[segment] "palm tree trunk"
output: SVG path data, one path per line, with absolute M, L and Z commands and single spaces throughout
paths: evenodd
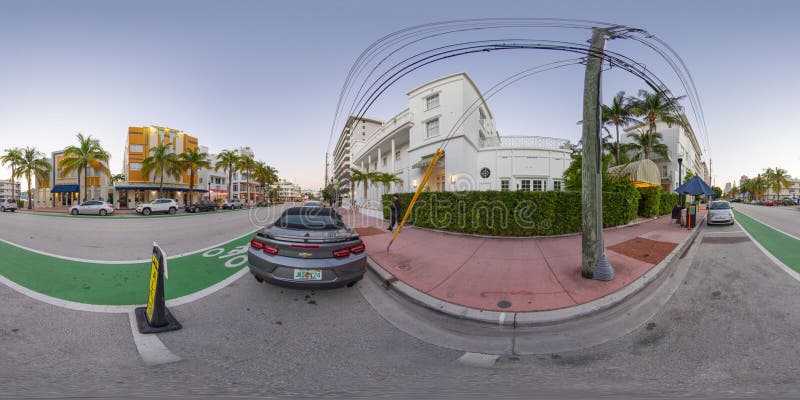
M 656 129 L 654 120 L 651 120 L 650 125 L 650 133 L 648 139 L 648 146 L 647 159 L 650 159 L 649 154 L 650 156 L 650 150 L 652 147 L 652 140 Z
M 32 194 L 30 181 L 31 181 L 30 173 L 26 174 L 28 190 L 28 209 L 31 210 L 32 208 Z M 13 186 L 12 188 L 12 193 L 13 191 Z
M 249 206 L 250 200 L 250 185 L 249 187 L 250 179 L 250 171 L 248 168 L 245 172 L 247 173 L 246 184 L 247 185 L 246 189 L 247 197 L 246 204 L 248 204 Z
M 163 198 L 163 185 L 164 173 L 163 168 L 160 175 L 159 198 Z
M 189 195 L 189 205 L 193 204 L 193 198 L 194 178 L 194 170 L 190 169 L 191 172 L 190 175 L 189 190 L 190 188 Z
M 16 172 L 15 165 L 13 162 L 11 165 L 11 194 L 12 192 L 11 198 L 17 201 L 20 200 L 17 198 L 15 199 L 15 176 Z
M 88 169 L 85 165 L 84 167 L 84 202 L 87 198 L 88 188 L 87 176 L 88 172 Z M 80 178 L 79 180 L 79 186 L 80 184 Z
M 232 167 L 230 164 L 228 167 L 228 174 L 229 172 L 228 178 L 229 176 L 228 185 L 228 191 L 227 198 L 228 200 L 232 199 Z
M 620 146 L 619 129 L 619 125 L 615 123 L 616 133 L 616 164 L 619 165 L 620 163 Z

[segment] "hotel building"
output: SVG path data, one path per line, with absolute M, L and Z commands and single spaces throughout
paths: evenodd
M 46 179 L 35 178 L 34 202 L 37 207 L 67 207 L 88 200 L 97 200 L 110 201 L 113 197 L 113 190 L 109 185 L 108 175 L 91 167 L 81 171 L 73 171 L 68 174 L 64 175 L 61 163 L 65 157 L 64 150 L 51 152 L 51 156 L 47 159 L 51 167 L 50 173 Z
M 0 180 L 0 198 L 9 198 L 20 199 L 20 194 L 21 186 L 19 181 L 15 179 L 13 189 L 10 178 L 9 180 Z
M 160 144 L 168 146 L 172 152 L 179 155 L 190 149 L 198 149 L 198 139 L 179 130 L 157 126 L 146 126 L 142 127 L 129 127 L 128 130 L 123 162 L 123 172 L 127 180 L 120 183 L 115 187 L 119 198 L 117 206 L 121 208 L 135 208 L 135 205 L 151 201 L 159 196 L 160 175 L 152 174 L 146 177 L 142 173 L 142 162 L 149 157 L 150 149 Z M 181 206 L 189 201 L 188 196 L 190 175 L 187 169 L 177 180 L 174 176 L 164 175 L 162 197 L 176 199 Z M 199 184 L 199 173 L 195 178 L 195 199 L 201 198 L 208 190 L 206 185 Z

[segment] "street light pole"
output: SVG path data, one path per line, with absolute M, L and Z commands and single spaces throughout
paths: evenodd
M 601 75 L 604 49 L 607 30 L 600 28 L 594 28 L 591 41 L 591 51 L 587 58 L 584 85 L 582 137 L 583 146 L 582 169 L 582 262 L 581 275 L 586 278 L 608 281 L 613 279 L 614 271 L 604 252 L 603 237 L 602 174 L 601 117 Z
M 679 165 L 679 170 L 678 183 L 676 189 L 682 185 L 682 164 L 683 158 L 679 157 L 677 160 Z M 682 195 L 679 194 L 679 206 L 683 205 L 682 199 Z

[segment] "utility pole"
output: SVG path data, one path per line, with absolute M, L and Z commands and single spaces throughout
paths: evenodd
M 328 183 L 328 162 L 329 154 L 330 153 L 326 152 L 325 157 L 325 166 L 324 183 L 323 187 L 327 187 Z
M 607 30 L 600 28 L 594 28 L 591 41 L 591 52 L 588 56 L 586 65 L 584 87 L 582 137 L 583 146 L 582 165 L 582 264 L 581 275 L 585 278 L 590 278 L 607 281 L 613 279 L 614 271 L 605 254 L 603 240 L 602 173 L 601 118 L 601 75 L 604 49 Z

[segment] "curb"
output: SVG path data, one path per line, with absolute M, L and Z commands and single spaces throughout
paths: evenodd
M 565 308 L 543 311 L 519 312 L 511 311 L 507 312 L 484 310 L 464 306 L 444 301 L 429 295 L 399 280 L 368 256 L 367 260 L 369 269 L 383 282 L 383 287 L 387 290 L 393 290 L 414 303 L 455 318 L 502 326 L 536 326 L 557 324 L 571 320 L 589 316 L 611 308 L 619 304 L 638 293 L 658 278 L 670 266 L 687 252 L 700 232 L 704 229 L 704 215 L 690 235 L 675 247 L 662 261 L 647 272 L 620 290 L 590 302 Z

